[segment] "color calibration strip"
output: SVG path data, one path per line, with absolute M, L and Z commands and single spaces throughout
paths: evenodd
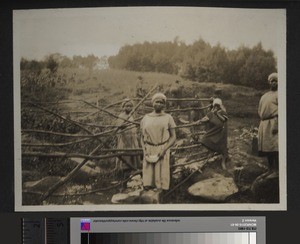
M 81 244 L 197 244 L 201 243 L 206 244 L 256 244 L 256 232 L 241 232 L 236 233 L 81 233 Z

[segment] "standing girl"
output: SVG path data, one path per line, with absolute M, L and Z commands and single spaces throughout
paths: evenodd
M 143 181 L 144 189 L 148 190 L 152 188 L 156 188 L 159 190 L 168 190 L 170 183 L 170 147 L 174 144 L 176 139 L 175 126 L 176 126 L 174 120 L 171 115 L 164 112 L 167 98 L 163 93 L 156 93 L 152 99 L 152 103 L 154 111 L 145 115 L 141 122 L 141 132 L 142 134 L 141 143 L 144 155 L 143 164 Z

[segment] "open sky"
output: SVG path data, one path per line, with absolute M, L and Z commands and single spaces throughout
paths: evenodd
M 29 59 L 43 59 L 46 55 L 57 52 L 68 56 L 93 54 L 97 56 L 116 55 L 121 47 L 126 44 L 142 43 L 146 41 L 173 41 L 176 36 L 182 41 L 189 45 L 200 38 L 213 45 L 220 43 L 224 48 L 235 49 L 242 45 L 252 47 L 260 41 L 266 50 L 272 49 L 276 56 L 285 40 L 285 10 L 279 9 L 243 9 L 221 8 L 179 7 L 125 7 L 121 8 L 111 7 L 109 8 L 88 8 L 66 9 L 26 10 L 15 10 L 13 19 L 14 51 L 19 52 L 20 56 Z

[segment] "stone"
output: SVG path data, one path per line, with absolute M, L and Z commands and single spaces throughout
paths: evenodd
M 279 201 L 279 177 L 270 178 L 266 177 L 258 177 L 253 183 L 251 187 L 251 189 L 254 195 L 256 202 L 263 203 L 278 203 Z
M 223 201 L 229 196 L 233 194 L 238 192 L 238 188 L 235 184 L 233 179 L 229 177 L 224 177 L 220 175 L 217 175 L 216 177 L 197 182 L 195 184 L 188 188 L 188 192 L 193 196 L 197 197 L 201 197 L 205 199 L 214 201 L 218 201 L 222 202 Z
M 43 194 L 47 192 L 52 186 L 64 178 L 56 176 L 48 176 L 37 181 L 33 181 L 25 182 L 23 185 L 24 192 L 25 191 L 30 191 L 37 192 Z M 57 193 L 59 190 L 58 188 L 58 190 Z
M 115 204 L 125 204 L 136 203 L 138 201 L 142 190 L 137 190 L 127 193 L 119 193 L 112 196 L 111 202 Z
M 160 203 L 160 195 L 161 191 L 157 190 L 156 191 L 154 190 L 150 190 L 146 191 L 143 191 L 140 196 L 140 202 L 146 204 L 156 204 Z

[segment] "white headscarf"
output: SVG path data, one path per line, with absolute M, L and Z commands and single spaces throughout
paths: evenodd
M 276 79 L 278 82 L 278 74 L 277 73 L 273 73 L 268 76 L 268 80 L 269 84 L 272 80 Z
M 217 104 L 221 106 L 222 104 L 222 100 L 219 98 L 215 98 L 213 101 L 213 106 Z
M 226 109 L 223 104 L 221 99 L 219 98 L 215 98 L 213 101 L 213 105 L 214 107 L 217 103 L 219 105 L 222 110 L 226 112 Z
M 152 103 L 154 103 L 155 100 L 159 99 L 163 100 L 166 104 L 167 97 L 162 93 L 157 93 L 153 95 L 152 99 Z

